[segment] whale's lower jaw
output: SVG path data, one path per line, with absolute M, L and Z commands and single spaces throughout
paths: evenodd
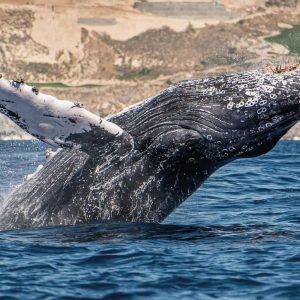
M 183 82 L 167 89 L 155 97 L 142 104 L 114 116 L 100 124 L 96 131 L 90 130 L 87 136 L 80 131 L 85 128 L 85 118 L 74 127 L 67 127 L 73 143 L 81 145 L 81 150 L 74 148 L 62 150 L 32 178 L 15 191 L 0 207 L 0 229 L 7 229 L 55 225 L 66 225 L 91 222 L 102 219 L 143 222 L 160 222 L 200 187 L 203 182 L 218 168 L 238 158 L 258 156 L 271 150 L 283 134 L 299 120 L 300 86 L 300 70 L 281 74 L 266 74 L 255 72 L 228 75 L 200 80 Z M 56 126 L 55 133 L 59 134 L 66 131 Z M 69 107 L 59 113 L 69 114 Z M 100 120 L 86 112 L 91 119 Z M 35 126 L 28 126 L 28 131 Z M 16 112 L 23 113 L 27 109 Z

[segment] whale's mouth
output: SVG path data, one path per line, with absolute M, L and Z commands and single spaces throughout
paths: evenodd
M 300 114 L 297 112 L 291 112 L 287 115 L 280 116 L 277 122 L 266 128 L 266 132 L 268 132 L 272 133 L 273 131 L 276 132 L 285 132 L 287 131 L 297 123 L 300 119 Z
M 240 147 L 244 150 L 237 154 L 237 158 L 247 158 L 256 157 L 265 154 L 274 148 L 277 143 L 288 131 L 291 128 L 300 120 L 300 116 L 299 112 L 294 111 L 280 116 L 277 113 L 277 120 L 273 124 L 269 123 L 265 123 L 272 125 L 267 126 L 261 130 L 255 131 L 256 132 L 249 137 L 249 142 Z
M 270 139 L 274 138 L 275 139 L 279 139 L 290 129 L 298 122 L 300 118 L 299 116 L 295 114 L 296 115 L 291 116 L 288 118 L 284 119 L 268 128 L 266 131 L 262 132 L 259 133 L 255 135 L 255 138 L 262 138 L 269 137 Z

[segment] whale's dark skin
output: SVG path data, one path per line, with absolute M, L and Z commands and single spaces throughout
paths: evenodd
M 143 222 L 160 222 L 200 187 L 203 182 L 217 169 L 238 158 L 246 158 L 258 156 L 271 150 L 282 136 L 300 119 L 299 107 L 300 93 L 300 69 L 279 74 L 263 73 L 258 71 L 227 75 L 199 80 L 182 82 L 165 90 L 158 95 L 142 103 L 116 115 L 111 116 L 108 120 L 124 129 L 124 134 L 99 145 L 94 139 L 85 145 L 85 152 L 73 148 L 60 151 L 38 174 L 15 191 L 5 202 L 1 209 L 0 220 L 0 228 L 5 229 L 51 225 L 85 223 L 103 219 Z

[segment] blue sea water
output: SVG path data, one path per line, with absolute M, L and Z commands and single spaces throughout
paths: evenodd
M 224 167 L 211 177 L 198 192 L 191 197 L 161 225 L 108 222 L 102 222 L 86 225 L 0 232 L 0 299 L 209 299 L 300 299 L 300 142 L 283 141 L 270 153 L 257 159 L 239 160 Z M 44 151 L 47 146 L 36 142 L 0 142 L 0 195 L 7 195 L 14 186 L 22 181 L 22 176 L 33 171 L 37 165 L 44 160 Z

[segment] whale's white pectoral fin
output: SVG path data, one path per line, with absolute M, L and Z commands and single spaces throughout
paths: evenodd
M 33 136 L 49 144 L 60 147 L 82 146 L 93 143 L 93 139 L 97 138 L 97 142 L 104 143 L 108 140 L 112 140 L 123 134 L 123 130 L 118 126 L 84 109 L 81 103 L 63 100 L 59 100 L 54 97 L 47 95 L 38 92 L 36 88 L 27 85 L 22 81 L 10 81 L 0 78 L 0 112 L 7 116 L 19 126 Z

